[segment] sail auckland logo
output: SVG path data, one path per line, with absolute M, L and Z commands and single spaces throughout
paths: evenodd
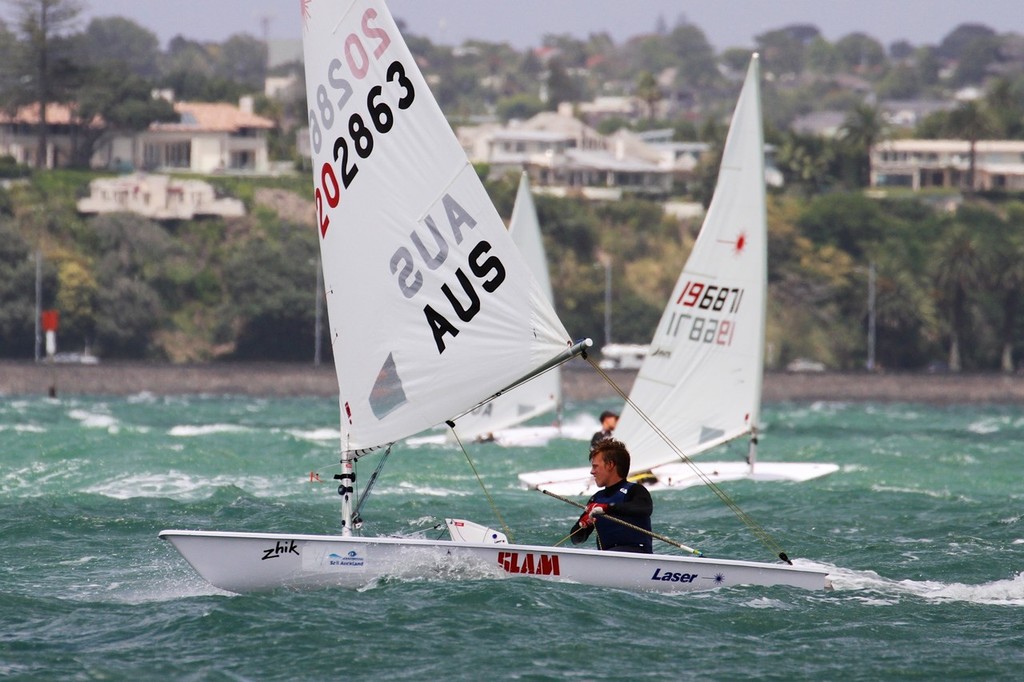
M 548 575 L 560 575 L 559 557 L 555 555 L 498 551 L 497 562 L 506 573 L 515 574 Z
M 362 568 L 365 563 L 365 559 L 354 550 L 350 550 L 343 555 L 333 552 L 327 554 L 327 565 L 332 567 L 347 568 Z

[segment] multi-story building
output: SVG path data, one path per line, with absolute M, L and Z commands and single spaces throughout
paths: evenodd
M 155 123 L 136 134 L 105 130 L 94 145 L 90 163 L 91 167 L 121 170 L 136 169 L 204 173 L 269 173 L 270 167 L 266 133 L 275 126 L 273 121 L 252 113 L 252 98 L 243 98 L 239 106 L 223 103 L 175 102 L 174 107 L 179 116 L 179 121 Z M 19 163 L 35 167 L 53 168 L 67 166 L 72 158 L 76 139 L 87 125 L 76 117 L 73 108 L 60 104 L 49 104 L 47 108 L 47 147 L 44 159 L 38 158 L 38 105 L 22 107 L 12 114 L 0 112 L 0 155 L 10 155 Z M 87 124 L 92 133 L 105 127 L 105 123 L 98 119 Z
M 979 140 L 974 145 L 974 171 L 973 186 L 969 186 L 971 143 L 965 140 L 930 140 L 906 139 L 886 141 L 875 145 L 871 152 L 871 186 L 876 187 L 905 187 L 917 190 L 933 187 L 978 190 L 1024 191 L 1024 140 Z

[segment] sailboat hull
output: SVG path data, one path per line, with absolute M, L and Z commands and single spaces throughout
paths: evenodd
M 373 538 L 265 533 L 167 530 L 161 532 L 159 537 L 170 542 L 205 580 L 223 590 L 239 593 L 266 591 L 282 588 L 299 589 L 334 587 L 357 589 L 383 579 L 498 579 L 524 577 L 621 589 L 667 593 L 676 593 L 743 585 L 786 586 L 814 590 L 828 589 L 827 572 L 817 569 L 765 563 L 667 555 L 633 554 L 581 549 L 509 544 L 478 544 L 408 538 L 377 537 Z
M 831 463 L 793 462 L 757 462 L 753 468 L 743 461 L 723 461 L 719 462 L 699 462 L 699 467 L 704 477 L 698 475 L 691 467 L 684 463 L 672 463 L 652 468 L 649 478 L 639 479 L 649 491 L 681 489 L 703 485 L 708 481 L 718 484 L 743 480 L 781 482 L 804 482 L 829 475 L 839 470 L 839 466 Z M 598 488 L 586 467 L 532 472 L 520 474 L 519 478 L 523 486 L 529 489 L 543 490 L 563 496 L 589 496 L 597 492 Z

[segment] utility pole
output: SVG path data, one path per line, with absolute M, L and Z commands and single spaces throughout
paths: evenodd
M 34 314 L 35 321 L 34 332 L 35 336 L 34 351 L 34 357 L 37 364 L 40 360 L 41 332 L 40 328 L 41 308 L 42 287 L 41 268 L 41 251 L 37 249 L 35 253 L 35 316 Z
M 868 354 L 866 367 L 869 372 L 874 371 L 875 365 L 876 341 L 876 271 L 874 261 L 869 261 L 868 276 Z

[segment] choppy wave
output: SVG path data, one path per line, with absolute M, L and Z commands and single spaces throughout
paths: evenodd
M 829 571 L 829 577 L 836 592 L 850 593 L 862 600 L 882 604 L 896 603 L 902 598 L 915 597 L 938 602 L 965 602 L 979 604 L 1003 606 L 1024 606 L 1024 571 L 1011 578 L 978 584 L 948 583 L 937 581 L 896 580 L 886 578 L 873 571 L 859 571 L 832 566 L 797 561 L 805 565 L 816 565 Z
M 87 487 L 83 491 L 121 500 L 135 498 L 167 498 L 183 501 L 193 501 L 211 497 L 217 490 L 232 486 L 237 487 L 256 497 L 269 497 L 281 494 L 284 489 L 297 487 L 294 481 L 285 481 L 257 476 L 231 476 L 223 475 L 208 477 L 172 470 L 165 473 L 127 473 Z

